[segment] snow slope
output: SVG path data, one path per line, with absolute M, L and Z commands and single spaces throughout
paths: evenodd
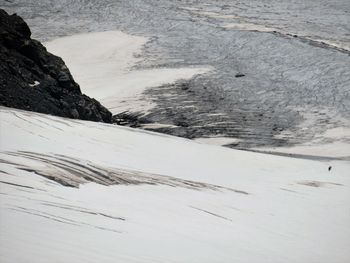
M 350 258 L 350 163 L 343 161 L 324 162 L 290 158 L 240 151 L 197 143 L 189 140 L 133 129 L 111 125 L 66 119 L 1 107 L 0 146 L 1 150 L 0 193 L 0 262 L 250 262 L 318 262 L 348 262 Z

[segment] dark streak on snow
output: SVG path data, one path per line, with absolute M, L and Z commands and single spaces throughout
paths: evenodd
M 27 209 L 19 207 L 17 208 L 10 208 L 8 209 L 12 210 L 25 213 L 41 217 L 52 220 L 62 223 L 73 225 L 78 225 L 73 223 L 57 219 L 58 218 L 52 218 L 54 217 L 44 215 L 39 213 L 32 212 Z
M 199 211 L 201 211 L 216 217 L 218 217 L 228 221 L 231 221 L 232 223 L 232 220 L 226 217 L 224 217 L 220 215 L 214 213 L 203 209 L 192 206 L 188 206 Z
M 84 213 L 92 215 L 97 215 L 105 217 L 112 219 L 120 220 L 125 221 L 125 218 L 108 215 L 103 213 L 90 211 L 83 208 L 78 209 L 74 208 L 71 206 L 67 206 L 63 204 L 58 205 L 47 203 L 41 203 L 46 206 L 50 206 L 59 208 L 74 211 Z
M 87 226 L 99 229 L 118 233 L 122 233 L 123 232 L 114 229 L 98 226 L 86 223 L 73 220 L 59 216 L 55 215 L 45 212 L 37 210 L 24 208 L 25 207 L 17 207 L 15 208 L 8 208 L 8 209 L 33 215 L 41 217 L 58 222 L 72 225 L 77 226 Z
M 216 185 L 205 183 L 181 179 L 173 177 L 161 175 L 108 167 L 98 165 L 89 161 L 84 160 L 80 160 L 76 158 L 67 156 L 51 154 L 46 154 L 23 151 L 17 152 L 6 152 L 7 155 L 32 160 L 31 164 L 25 164 L 26 162 L 17 161 L 19 163 L 7 162 L 9 165 L 13 166 L 17 169 L 34 173 L 54 181 L 62 185 L 72 187 L 76 187 L 84 183 L 93 182 L 104 185 L 114 185 L 118 184 L 129 185 L 138 185 L 142 184 L 155 185 L 164 185 L 172 187 L 180 187 L 195 190 L 206 190 L 221 191 L 225 190 L 234 192 L 240 194 L 248 195 L 249 193 L 245 191 Z
M 280 188 L 281 190 L 294 193 L 298 193 L 299 192 L 295 191 L 288 189 L 284 188 Z
M 297 184 L 313 187 L 324 187 L 328 185 L 343 186 L 342 184 L 330 182 L 311 181 L 299 181 L 301 182 L 297 182 Z
M 40 189 L 29 186 L 19 184 L 13 183 L 2 181 L 0 181 L 0 183 L 6 184 L 14 186 L 21 187 L 25 188 L 38 190 L 41 191 L 45 191 L 47 190 L 41 189 Z

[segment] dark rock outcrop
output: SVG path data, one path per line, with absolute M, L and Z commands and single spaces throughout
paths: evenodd
M 74 80 L 62 59 L 48 52 L 44 46 L 38 41 L 31 39 L 31 32 L 28 26 L 21 17 L 15 15 L 8 15 L 4 10 L 0 9 L 0 105 L 10 107 L 65 117 L 111 123 L 112 114 L 97 101 L 81 93 L 79 85 Z

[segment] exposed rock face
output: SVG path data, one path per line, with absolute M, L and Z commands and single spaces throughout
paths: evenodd
M 31 32 L 28 26 L 21 17 L 15 15 L 8 15 L 4 10 L 0 9 L 0 105 L 65 117 L 87 120 L 105 122 L 111 123 L 112 114 L 97 101 L 81 93 L 79 85 L 74 80 L 62 59 L 49 53 L 43 45 L 38 41 L 31 39 Z

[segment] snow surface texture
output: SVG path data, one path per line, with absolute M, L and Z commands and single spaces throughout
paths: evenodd
M 114 114 L 126 111 L 134 111 L 146 112 L 154 106 L 151 101 L 146 101 L 141 99 L 140 95 L 146 88 L 160 86 L 166 84 L 172 83 L 180 79 L 189 79 L 195 75 L 207 72 L 210 68 L 166 68 L 143 70 L 130 70 L 141 60 L 136 57 L 141 52 L 141 48 L 147 41 L 145 37 L 132 36 L 119 31 L 107 31 L 101 32 L 77 35 L 61 38 L 45 43 L 45 45 L 50 52 L 62 57 L 71 71 L 76 81 L 80 84 L 82 91 L 97 99 Z
M 1 107 L 1 116 L 0 229 L 0 262 L 27 262 L 30 258 L 38 262 L 254 262 L 338 263 L 348 262 L 350 258 L 350 191 L 349 162 L 341 161 L 324 162 L 298 159 L 247 152 L 193 142 L 189 140 L 118 126 L 66 119 Z M 80 187 L 65 187 L 60 184 L 74 186 Z

